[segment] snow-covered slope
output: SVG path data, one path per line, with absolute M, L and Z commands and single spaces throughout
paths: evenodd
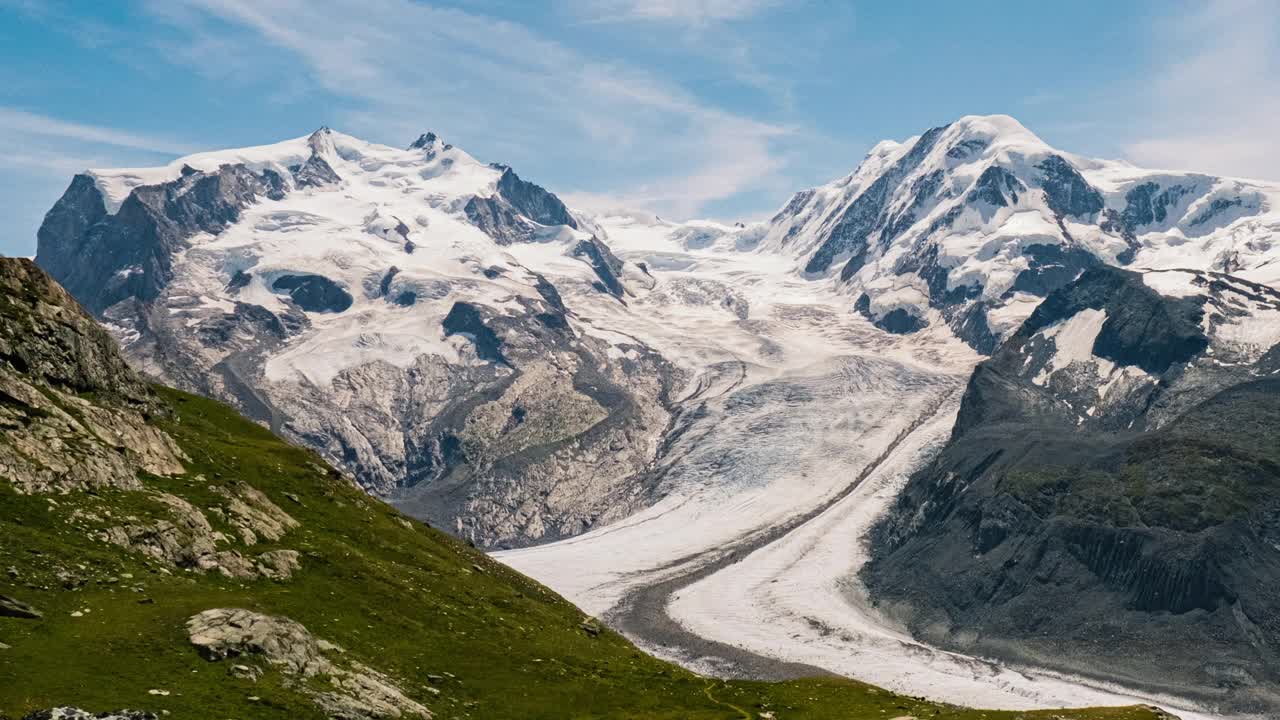
M 1013 331 L 1047 293 L 1073 279 L 1084 268 L 1099 262 L 1136 268 L 1184 268 L 1230 272 L 1261 282 L 1280 280 L 1280 185 L 1191 173 L 1144 170 L 1122 162 L 1089 159 L 1053 149 L 1008 116 L 967 117 L 903 141 L 877 144 L 854 173 L 823 186 L 799 193 L 762 228 L 748 229 L 761 251 L 784 253 L 794 258 L 796 270 L 808 277 L 833 277 L 870 319 L 894 331 L 909 332 L 927 324 L 945 324 L 980 351 L 989 352 Z

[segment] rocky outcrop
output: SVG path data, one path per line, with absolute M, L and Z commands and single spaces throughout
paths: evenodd
M 310 274 L 306 275 L 283 275 L 273 281 L 272 290 L 287 293 L 293 301 L 306 312 L 337 313 L 343 312 L 352 305 L 353 298 L 347 291 L 331 280 L 319 275 Z
M 502 172 L 496 186 L 498 194 L 524 217 L 544 226 L 565 226 L 577 229 L 578 223 L 557 196 L 534 183 L 523 180 L 509 167 L 501 166 Z
M 30 605 L 19 600 L 4 595 L 0 595 L 0 616 L 21 619 L 40 619 L 43 614 Z
M 116 342 L 81 306 L 68 292 L 32 261 L 21 258 L 0 258 L 0 359 L 12 372 L 23 374 L 28 380 L 75 393 L 86 393 L 152 410 L 150 388 L 128 365 L 120 355 Z
M 121 710 L 109 711 L 95 714 L 78 708 L 70 707 L 58 707 L 50 709 L 36 711 L 23 716 L 23 720 L 158 720 L 158 715 L 151 712 L 135 710 Z
M 100 539 L 146 556 L 173 568 L 218 573 L 228 578 L 250 579 L 264 577 L 275 580 L 288 580 L 300 566 L 300 553 L 287 549 L 272 550 L 257 556 L 246 556 L 236 549 L 225 549 L 238 543 L 247 548 L 262 541 L 277 541 L 299 524 L 259 491 L 243 483 L 237 483 L 233 490 L 225 486 L 211 486 L 211 490 L 227 500 L 227 506 L 211 508 L 219 523 L 229 528 L 230 535 L 215 528 L 205 513 L 184 499 L 168 493 L 156 493 L 152 497 L 164 511 L 164 516 L 148 522 L 141 521 L 107 527 L 97 532 Z
M 267 541 L 278 541 L 291 529 L 298 527 L 298 522 L 274 503 L 262 492 L 243 482 L 238 482 L 230 486 L 224 485 L 214 488 L 214 492 L 226 499 L 227 505 L 221 510 L 221 514 L 234 529 L 245 545 L 254 545 L 261 539 Z
M 442 327 L 446 336 L 458 334 L 467 336 L 473 342 L 478 358 L 510 366 L 502 351 L 502 341 L 486 321 L 479 307 L 468 302 L 456 302 L 442 321 Z
M 347 720 L 370 718 L 432 717 L 432 713 L 423 705 L 407 696 L 401 688 L 388 677 L 358 662 L 343 657 L 344 651 L 336 645 L 315 637 L 302 625 L 288 618 L 263 614 L 241 609 L 220 609 L 207 610 L 190 618 L 187 623 L 189 640 L 203 658 L 213 662 L 235 659 L 240 663 L 250 663 L 259 660 L 284 675 L 287 683 L 307 694 L 331 717 Z
M 599 279 L 596 285 L 598 290 L 609 293 L 621 299 L 626 291 L 620 279 L 623 269 L 623 262 L 615 256 L 605 244 L 594 236 L 576 244 L 571 252 L 574 256 L 582 258 L 590 265 Z
M 560 325 L 531 318 L 493 317 L 488 323 L 496 334 L 505 338 L 503 352 L 510 365 L 470 386 L 470 394 L 450 394 L 448 404 L 417 432 L 417 459 L 408 469 L 413 482 L 392 495 L 398 507 L 482 545 L 511 547 L 573 535 L 636 510 L 644 499 L 633 490 L 634 478 L 646 468 L 654 451 L 644 438 L 656 438 L 668 421 L 667 403 L 675 377 L 672 368 L 655 353 L 638 345 L 627 349 L 628 355 L 617 366 L 600 361 L 604 351 L 592 337 L 576 336 Z
M 1278 350 L 1240 349 L 1235 340 L 1280 319 L 1280 293 L 1221 275 L 1182 273 L 1186 288 L 1166 296 L 1151 288 L 1171 279 L 1100 267 L 1050 295 L 1013 336 L 971 376 L 951 440 L 929 467 L 912 478 L 893 508 L 873 532 L 873 558 L 863 573 L 877 607 L 923 639 L 946 647 L 1089 675 L 1101 667 L 1159 691 L 1195 696 L 1238 712 L 1274 713 L 1280 706 L 1280 548 L 1276 518 L 1280 516 L 1280 386 L 1267 362 Z
M 1043 172 L 1041 183 L 1049 208 L 1060 218 L 1072 217 L 1081 218 L 1089 217 L 1103 210 L 1104 202 L 1100 193 L 1087 182 L 1077 169 L 1060 155 L 1051 155 L 1038 164 L 1037 168 Z
M 522 180 L 508 166 L 493 166 L 501 171 L 493 195 L 486 197 L 471 197 L 465 205 L 464 212 L 469 221 L 501 245 L 537 240 L 538 228 L 560 226 L 577 229 L 578 223 L 558 197 L 533 183 Z
M 113 339 L 84 312 L 77 302 L 29 260 L 0 258 L 0 429 L 0 473 L 21 493 L 63 493 L 102 487 L 139 489 L 138 472 L 167 475 L 183 472 L 183 454 L 169 436 L 147 423 L 150 414 L 163 412 L 147 385 L 123 361 Z

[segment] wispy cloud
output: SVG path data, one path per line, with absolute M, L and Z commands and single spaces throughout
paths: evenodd
M 1280 111 L 1280 16 L 1280 5 L 1270 0 L 1220 0 L 1202 8 L 1187 9 L 1166 24 L 1155 26 L 1159 56 L 1146 104 L 1150 114 L 1142 130 L 1146 137 L 1127 146 L 1127 155 L 1141 166 L 1194 169 L 1220 174 L 1280 180 L 1280 136 L 1275 132 Z
M 196 151 L 192 146 L 167 138 L 146 136 L 110 128 L 71 122 L 18 109 L 0 106 L 0 132 L 22 135 L 62 139 L 89 144 L 105 145 L 162 154 L 186 154 Z
M 796 134 L 792 128 L 725 111 L 666 79 L 611 59 L 587 56 L 519 24 L 407 0 L 271 0 L 179 0 L 153 5 L 156 15 L 193 40 L 183 61 L 215 67 L 228 52 L 264 72 L 277 67 L 282 79 L 302 72 L 313 85 L 340 99 L 328 120 L 356 133 L 404 143 L 429 126 L 467 147 L 504 151 L 494 159 L 543 166 L 556 161 L 597 169 L 602 186 L 590 190 L 630 199 L 651 210 L 681 217 L 696 214 L 704 204 L 768 182 L 785 162 L 776 143 Z M 703 3 L 702 17 L 726 17 L 762 3 Z M 653 6 L 645 12 L 681 12 L 673 2 L 668 11 Z M 263 44 L 287 59 L 263 56 Z
M 601 22 L 656 21 L 697 24 L 746 19 L 781 4 L 781 0 L 579 0 L 576 4 L 589 21 Z

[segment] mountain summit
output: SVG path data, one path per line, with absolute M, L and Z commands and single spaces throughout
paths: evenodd
M 1009 116 L 967 116 L 899 143 L 879 143 L 853 173 L 821 187 L 799 192 L 763 228 L 759 245 L 762 250 L 784 252 L 798 258 L 798 270 L 808 277 L 830 277 L 855 298 L 859 311 L 888 330 L 909 331 L 940 322 L 980 351 L 988 353 L 1020 323 L 1043 297 L 1098 263 L 1148 269 L 1186 268 L 1238 273 L 1259 282 L 1280 280 L 1276 237 L 1280 230 L 1280 186 L 1193 173 L 1147 171 L 1122 162 L 1095 160 L 1055 150 Z

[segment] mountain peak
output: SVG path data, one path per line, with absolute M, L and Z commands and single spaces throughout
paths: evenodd
M 984 141 L 990 144 L 1034 146 L 1038 148 L 1048 148 L 1046 143 L 1012 116 L 1001 114 L 992 115 L 969 115 L 961 117 L 951 124 L 955 143 L 970 140 Z
M 311 134 L 306 141 L 308 145 L 314 153 L 323 156 L 332 156 L 336 155 L 336 151 L 333 132 L 328 126 L 322 126 Z
M 409 149 L 432 149 L 439 141 L 438 136 L 433 131 L 429 131 L 420 135 L 409 147 Z

